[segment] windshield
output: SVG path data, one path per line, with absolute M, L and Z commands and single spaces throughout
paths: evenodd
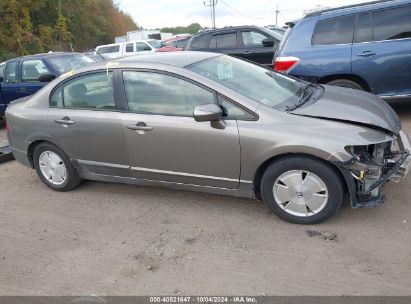
M 95 63 L 96 61 L 87 56 L 83 55 L 70 55 L 66 56 L 58 56 L 50 58 L 45 59 L 54 69 L 58 71 L 60 75 L 70 71 L 76 69 Z
M 197 62 L 185 67 L 192 71 L 215 81 L 245 96 L 270 107 L 278 108 L 283 107 L 293 107 L 301 101 L 301 93 L 305 86 L 302 82 L 257 65 L 225 55 L 221 55 Z
M 151 41 L 147 41 L 153 48 L 157 49 L 161 48 L 164 44 L 159 40 L 149 40 Z

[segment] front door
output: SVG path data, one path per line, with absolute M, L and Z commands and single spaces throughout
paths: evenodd
M 239 186 L 240 166 L 240 154 L 239 137 L 236 120 L 227 121 L 225 130 L 213 128 L 209 122 L 196 122 L 193 117 L 194 108 L 198 105 L 216 102 L 215 94 L 207 89 L 183 79 L 167 74 L 139 71 L 124 71 L 123 75 L 129 113 L 123 113 L 124 126 L 128 147 L 132 173 L 134 177 L 140 179 L 234 189 Z
M 122 122 L 121 113 L 116 110 L 116 104 L 114 99 L 113 72 L 100 72 L 81 75 L 65 82 L 54 91 L 51 100 L 51 106 L 48 113 L 48 130 L 57 145 L 65 151 L 71 159 L 77 160 L 82 167 L 95 174 L 125 177 L 130 177 L 129 162 Z
M 269 38 L 274 39 L 259 31 L 253 30 L 241 30 L 241 52 L 239 55 L 239 57 L 261 64 L 267 66 L 272 66 L 273 57 L 276 44 L 274 46 L 266 47 L 263 44 L 263 40 Z

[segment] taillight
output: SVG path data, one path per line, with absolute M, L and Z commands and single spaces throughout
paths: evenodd
M 299 58 L 290 56 L 288 57 L 276 57 L 275 60 L 274 64 L 274 68 L 276 71 L 283 72 L 287 73 L 289 71 L 299 62 Z
M 10 130 L 10 128 L 8 124 L 7 125 L 7 120 L 5 123 L 5 128 L 6 132 L 9 132 Z

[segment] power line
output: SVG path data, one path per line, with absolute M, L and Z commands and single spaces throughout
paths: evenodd
M 205 1 L 203 2 L 204 6 L 209 6 L 210 8 L 212 22 L 212 26 L 214 30 L 216 28 L 216 24 L 215 19 L 216 21 L 215 14 L 215 7 L 218 3 L 219 0 L 208 0 L 209 5 L 208 3 L 207 5 Z
M 220 0 L 224 5 L 238 14 L 251 19 L 267 19 L 273 17 L 274 14 L 276 14 L 276 12 L 274 12 L 267 16 L 263 17 L 258 17 L 250 16 L 239 11 L 228 4 L 225 2 L 226 1 Z

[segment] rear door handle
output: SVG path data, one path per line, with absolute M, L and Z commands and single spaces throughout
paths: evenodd
M 246 51 L 242 54 L 248 55 L 252 53 L 251 51 Z
M 374 55 L 377 53 L 370 51 L 365 51 L 363 52 L 358 54 L 357 56 L 364 57 L 369 57 Z
M 150 131 L 154 128 L 150 126 L 147 126 L 144 122 L 140 122 L 135 125 L 126 125 L 126 128 L 131 130 L 142 131 Z
M 68 126 L 66 125 L 73 125 L 75 122 L 68 117 L 64 117 L 61 119 L 55 120 L 55 124 L 56 123 L 60 124 L 64 126 L 64 125 Z

